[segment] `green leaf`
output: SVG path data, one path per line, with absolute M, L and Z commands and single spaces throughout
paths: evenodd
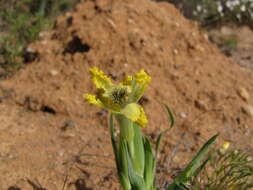
M 125 176 L 125 175 L 122 171 L 119 175 L 119 179 L 121 184 L 123 188 L 123 190 L 131 190 L 131 185 L 129 181 L 128 176 Z
M 124 190 L 133 190 L 131 189 L 131 185 L 130 183 L 128 171 L 129 171 L 128 151 L 127 144 L 126 140 L 122 138 L 121 140 L 120 138 L 120 145 L 118 150 L 119 158 L 118 156 L 119 169 L 119 173 L 121 184 L 122 185 Z
M 134 131 L 134 155 L 129 155 L 132 157 L 133 163 L 133 167 L 135 171 L 136 172 L 141 176 L 143 177 L 144 170 L 145 158 L 144 150 L 143 139 L 140 128 L 137 124 L 134 123 L 133 125 Z
M 162 132 L 161 132 L 157 138 L 156 143 L 156 147 L 155 151 L 156 149 L 156 155 L 159 151 L 160 145 L 162 137 L 174 126 L 175 122 L 172 112 L 166 104 L 164 104 L 164 107 L 167 114 L 168 119 L 170 124 L 169 128 Z
M 179 176 L 177 176 L 173 183 L 170 185 L 169 186 L 166 190 L 177 190 L 180 186 L 183 187 L 190 179 L 192 177 L 199 172 L 200 169 L 205 166 L 201 163 L 201 162 L 212 144 L 213 144 L 218 136 L 219 135 L 214 135 L 213 137 L 208 140 L 193 159 L 187 166 Z M 205 161 L 204 164 L 206 164 Z M 186 188 L 185 186 L 184 188 Z
M 155 150 L 156 152 L 156 158 L 158 153 L 159 152 L 161 140 L 163 136 L 167 133 L 168 130 L 163 131 L 165 132 L 160 133 L 158 137 L 157 137 Z
M 166 104 L 164 104 L 165 110 L 167 114 L 168 119 L 170 123 L 170 128 L 172 128 L 174 126 L 175 122 L 172 111 L 170 109 Z
M 192 177 L 192 173 L 193 175 L 194 173 L 198 168 L 200 164 L 200 163 L 209 149 L 210 147 L 215 141 L 218 136 L 219 135 L 215 135 L 207 141 L 197 154 L 193 159 L 188 165 L 181 175 L 180 174 L 180 178 L 187 180 L 188 180 L 188 178 Z
M 199 166 L 193 174 L 192 176 L 197 176 L 202 170 L 211 159 L 211 158 L 210 154 L 207 159 Z
M 154 188 L 154 184 L 155 172 L 155 158 L 153 154 L 152 148 L 149 139 L 146 137 L 144 137 L 143 141 L 144 141 L 145 159 L 145 168 L 144 177 L 147 189 L 150 190 Z
M 127 161 L 128 167 L 128 175 L 130 183 L 132 188 L 131 190 L 147 190 L 145 186 L 145 183 L 142 177 L 137 174 L 136 173 L 133 168 L 133 166 L 130 156 L 128 152 L 126 152 Z M 127 144 L 125 141 L 124 146 L 126 150 L 127 148 Z
M 183 184 L 178 184 L 174 183 L 170 185 L 169 186 L 166 190 L 190 190 Z
M 115 158 L 117 170 L 119 174 L 120 171 L 119 170 L 119 163 L 118 152 L 118 148 L 117 144 L 115 131 L 114 126 L 113 115 L 111 112 L 109 120 L 109 128 L 110 132 L 111 140 L 112 145 Z

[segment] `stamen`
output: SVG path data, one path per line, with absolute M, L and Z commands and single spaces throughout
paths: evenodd
M 127 88 L 123 87 L 115 87 L 112 91 L 111 96 L 113 103 L 120 104 L 122 105 L 126 100 L 128 95 Z

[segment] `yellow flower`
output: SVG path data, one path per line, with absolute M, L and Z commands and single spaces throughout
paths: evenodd
M 92 76 L 92 80 L 94 83 L 96 87 L 96 88 L 100 89 L 104 89 L 105 90 L 111 87 L 112 85 L 111 79 L 104 74 L 103 71 L 102 71 L 95 67 L 94 67 L 90 69 L 90 72 Z
M 104 109 L 106 109 L 114 113 L 121 114 L 136 123 L 143 127 L 148 123 L 144 110 L 141 106 L 137 104 L 138 100 L 143 96 L 144 91 L 151 80 L 151 77 L 143 70 L 137 73 L 133 76 L 129 76 L 118 85 L 114 85 L 109 77 L 108 77 L 100 70 L 94 67 L 89 70 L 92 76 L 92 80 L 97 88 L 97 92 L 96 95 L 86 94 L 85 93 L 84 97 L 89 103 L 94 104 Z
M 129 101 L 134 102 L 138 102 L 141 97 L 143 96 L 144 92 L 148 85 L 151 81 L 151 78 L 143 69 L 141 70 L 133 76 L 129 76 L 124 80 L 123 84 L 130 85 L 131 85 L 131 94 L 129 96 Z
M 133 77 L 131 76 L 127 76 L 123 81 L 121 84 L 124 85 L 131 85 L 132 81 L 133 81 Z
M 223 154 L 228 150 L 230 146 L 230 142 L 229 141 L 225 141 L 222 146 L 219 150 L 221 154 Z
M 134 79 L 135 77 L 135 80 L 139 83 L 143 83 L 147 84 L 151 82 L 151 77 L 148 75 L 147 74 L 142 68 L 137 74 L 136 72 Z
M 230 142 L 226 141 L 225 141 L 222 147 L 225 151 L 226 150 L 229 148 L 230 144 Z
M 113 104 L 109 99 L 103 98 L 99 99 L 98 96 L 90 94 L 84 94 L 84 97 L 89 103 L 94 104 L 100 107 L 100 108 L 107 109 L 111 111 L 116 113 L 120 113 L 120 108 L 117 104 Z
M 103 104 L 100 100 L 96 99 L 96 96 L 94 95 L 89 94 L 85 94 L 84 97 L 89 103 L 98 105 L 99 107 L 104 108 L 105 108 Z

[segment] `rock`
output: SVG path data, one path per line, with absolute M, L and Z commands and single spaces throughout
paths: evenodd
M 203 53 L 204 51 L 205 53 L 205 50 L 202 46 L 198 45 L 194 48 L 197 50 Z
M 196 107 L 197 108 L 204 111 L 207 111 L 207 106 L 205 102 L 201 100 L 195 100 L 194 103 Z
M 181 112 L 180 115 L 181 118 L 187 118 L 187 114 L 185 112 Z
M 68 129 L 74 129 L 76 127 L 76 123 L 72 120 L 66 120 L 63 125 L 61 129 L 64 131 L 66 131 Z
M 28 48 L 27 46 L 26 51 L 30 53 L 34 53 L 35 51 L 33 48 L 29 47 Z
M 116 27 L 115 21 L 114 23 L 111 19 L 107 19 L 107 21 L 116 32 L 117 29 L 117 25 Z
M 241 87 L 237 89 L 237 92 L 240 97 L 245 101 L 248 101 L 250 97 L 249 93 L 248 92 L 245 88 Z
M 176 22 L 173 24 L 177 27 L 180 27 L 180 24 L 177 22 Z
M 54 76 L 58 75 L 59 72 L 56 70 L 51 70 L 50 73 L 53 77 Z
M 247 114 L 248 116 L 253 117 L 253 106 L 246 104 L 242 106 L 242 109 L 243 113 Z
M 208 34 L 205 33 L 203 36 L 204 36 L 205 40 L 209 41 L 209 37 Z
M 60 151 L 59 153 L 58 151 L 58 155 L 61 157 L 65 156 L 64 155 L 64 151 Z
M 176 49 L 174 49 L 173 52 L 174 55 L 177 55 L 178 54 L 178 50 Z

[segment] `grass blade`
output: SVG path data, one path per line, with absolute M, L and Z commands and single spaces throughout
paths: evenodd
M 179 176 L 177 176 L 173 183 L 165 190 L 176 190 L 178 187 L 183 186 L 184 186 L 185 183 L 189 182 L 190 178 L 194 175 L 198 173 L 200 169 L 204 167 L 202 163 L 201 165 L 201 162 L 212 144 L 213 144 L 218 136 L 219 135 L 214 135 L 213 137 L 208 140 L 193 159 L 187 166 Z M 204 161 L 204 165 L 206 164 Z

